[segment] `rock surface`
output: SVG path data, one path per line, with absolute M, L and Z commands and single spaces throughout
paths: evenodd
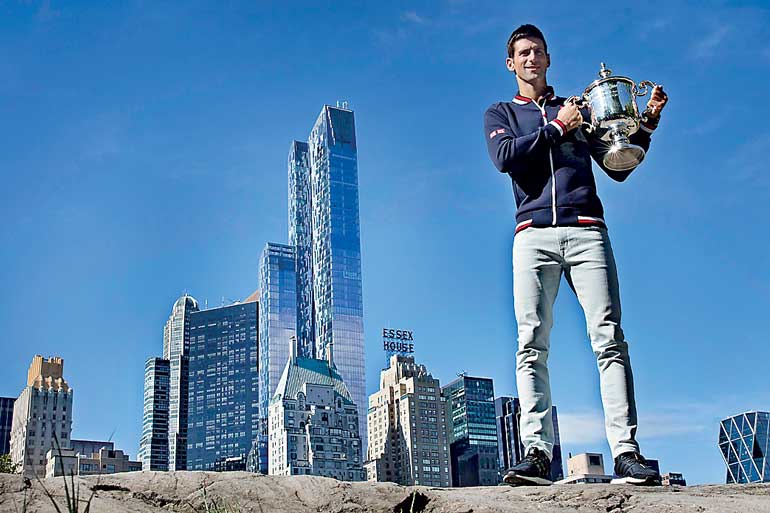
M 527 513 L 531 512 L 632 513 L 690 512 L 739 513 L 770 512 L 770 484 L 640 488 L 627 485 L 557 485 L 549 487 L 510 488 L 506 486 L 446 489 L 422 487 L 404 487 L 388 483 L 345 483 L 326 478 L 306 476 L 288 477 L 261 476 L 242 472 L 221 473 L 199 472 L 136 472 L 120 474 L 74 478 L 80 489 L 81 513 L 89 496 L 95 491 L 90 513 L 198 512 L 203 513 L 286 513 L 323 512 L 350 513 L 376 512 L 415 513 Z M 28 503 L 26 513 L 55 513 L 56 509 L 46 495 L 43 486 L 55 497 L 63 513 L 67 511 L 62 477 L 26 482 L 19 475 L 0 474 L 0 513 L 22 513 L 25 495 Z

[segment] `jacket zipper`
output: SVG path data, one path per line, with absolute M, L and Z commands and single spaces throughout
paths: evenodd
M 549 146 L 549 158 L 552 181 L 552 226 L 556 226 L 556 194 L 555 177 L 552 154 L 552 150 Z M 542 116 L 545 127 L 548 123 L 547 116 L 544 107 L 541 107 L 537 101 L 533 101 L 540 111 Z

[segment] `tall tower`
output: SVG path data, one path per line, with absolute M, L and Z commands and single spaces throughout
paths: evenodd
M 362 287 L 357 155 L 354 115 L 351 109 L 327 106 L 323 107 L 311 131 L 307 145 L 296 142 L 292 145 L 289 161 L 290 205 L 290 240 L 297 249 L 297 267 L 299 352 L 312 345 L 314 358 L 325 359 L 329 346 L 333 344 L 335 363 L 358 409 L 362 444 L 366 445 L 366 407 Z
M 268 407 L 289 357 L 291 341 L 296 336 L 297 326 L 297 280 L 295 268 L 295 247 L 286 245 L 273 243 L 268 243 L 263 250 L 260 260 L 259 276 L 260 286 L 259 315 L 259 402 L 260 432 L 258 437 L 255 457 L 258 470 L 262 473 L 268 473 Z
M 150 357 L 145 364 L 142 433 L 138 455 L 138 459 L 142 464 L 143 470 L 156 471 L 167 471 L 169 464 L 169 443 L 168 436 L 169 414 L 169 395 L 170 361 L 155 357 Z
M 726 477 L 726 483 L 770 483 L 770 412 L 764 411 L 750 411 L 723 419 L 720 423 L 720 428 L 718 444 L 727 468 Z
M 259 410 L 258 397 L 259 391 L 257 323 L 258 311 L 257 296 L 253 294 L 243 302 L 237 302 L 231 305 L 190 313 L 189 376 L 189 394 L 186 469 L 215 471 L 234 470 L 246 470 L 247 456 L 259 431 Z
M 169 421 L 168 434 L 169 456 L 169 471 L 186 470 L 188 395 L 188 361 L 190 314 L 199 310 L 198 303 L 193 297 L 186 294 L 177 300 L 172 308 L 172 312 L 164 328 L 163 359 L 168 360 L 170 369 L 169 378 Z
M 289 175 L 289 242 L 295 251 L 297 323 L 297 346 L 299 356 L 311 358 L 315 356 L 315 323 L 313 293 L 312 226 L 311 187 L 308 147 L 307 143 L 294 140 L 290 148 L 288 165 Z
M 446 400 L 442 395 L 439 381 L 430 374 L 424 365 L 416 364 L 414 357 L 395 354 L 390 357 L 389 367 L 381 371 L 380 390 L 369 397 L 368 418 L 369 435 L 366 468 L 369 481 L 388 481 L 403 485 L 419 485 L 449 487 L 451 474 L 448 435 L 449 418 Z
M 452 485 L 456 487 L 473 486 L 487 486 L 499 484 L 498 465 L 497 431 L 495 416 L 493 381 L 488 378 L 473 377 L 462 375 L 456 380 L 443 387 L 442 392 L 447 401 L 450 411 L 450 442 Z
M 15 398 L 9 397 L 0 397 L 0 455 L 10 453 L 10 438 L 12 426 L 13 413 Z
M 44 358 L 40 355 L 35 355 L 29 369 L 27 385 L 15 401 L 11 434 L 10 452 L 13 463 L 20 465 L 24 474 L 44 477 L 46 470 L 46 452 L 56 447 L 54 437 L 58 440 L 60 448 L 68 448 L 70 444 L 73 391 L 63 377 L 63 359 L 59 357 Z

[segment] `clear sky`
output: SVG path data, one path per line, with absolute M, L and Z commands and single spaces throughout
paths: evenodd
M 690 483 L 724 482 L 725 469 L 716 445 L 719 419 L 749 409 L 770 410 L 768 336 L 770 153 L 770 11 L 766 2 L 660 3 L 621 8 L 621 3 L 424 1 L 406 2 L 66 2 L 0 1 L 0 282 L 2 286 L 0 395 L 16 396 L 25 384 L 26 370 L 34 353 L 63 356 L 66 377 L 75 389 L 73 435 L 79 438 L 109 438 L 135 458 L 140 434 L 144 360 L 162 352 L 163 325 L 176 298 L 186 291 L 211 307 L 247 296 L 258 287 L 258 257 L 266 241 L 287 242 L 287 155 L 292 139 L 305 139 L 322 105 L 348 99 L 357 121 L 368 391 L 376 390 L 383 359 L 380 333 L 383 326 L 414 330 L 418 358 L 445 384 L 461 371 L 494 378 L 496 394 L 515 394 L 511 254 L 514 206 L 509 178 L 493 169 L 486 152 L 481 116 L 488 105 L 516 93 L 514 77 L 504 69 L 506 38 L 519 23 L 536 23 L 545 32 L 552 60 L 548 81 L 564 96 L 580 93 L 594 78 L 602 60 L 618 74 L 663 83 L 671 98 L 645 163 L 622 185 L 596 172 L 619 268 L 624 318 L 635 373 L 643 454 L 660 459 L 662 470 L 683 472 Z M 564 452 L 609 451 L 603 433 L 597 374 L 579 305 L 564 282 L 557 303 L 550 364 L 554 399 L 559 408 Z

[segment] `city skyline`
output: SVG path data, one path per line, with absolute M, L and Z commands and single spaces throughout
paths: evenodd
M 34 3 L 5 6 L 0 22 L 7 55 L 0 98 L 4 111 L 0 162 L 6 181 L 0 211 L 10 221 L 1 236 L 0 276 L 8 291 L 0 315 L 7 332 L 1 347 L 8 361 L 0 396 L 18 397 L 31 354 L 58 354 L 68 362 L 67 377 L 77 391 L 72 430 L 87 438 L 105 439 L 115 430 L 116 445 L 134 456 L 141 435 L 142 377 L 146 356 L 158 354 L 169 307 L 186 290 L 203 304 L 247 297 L 255 289 L 259 254 L 267 241 L 286 241 L 286 153 L 288 142 L 305 133 L 321 104 L 347 99 L 355 111 L 359 143 L 361 232 L 367 393 L 375 392 L 382 363 L 380 329 L 407 325 L 420 336 L 416 356 L 444 384 L 461 372 L 494 378 L 496 395 L 517 396 L 513 380 L 513 328 L 510 279 L 512 202 L 509 183 L 490 166 L 483 144 L 480 115 L 491 102 L 511 98 L 514 87 L 502 64 L 505 39 L 523 15 L 504 2 L 474 7 L 460 3 L 367 6 L 353 23 L 339 23 L 346 7 L 268 10 L 244 3 L 154 7 L 145 11 L 135 5 L 91 7 L 75 2 L 46 13 Z M 607 33 L 565 37 L 566 20 L 550 12 L 525 17 L 545 30 L 553 63 L 548 77 L 560 94 L 580 92 L 594 78 L 599 61 L 636 80 L 649 79 L 665 84 L 672 97 L 647 159 L 624 185 L 596 176 L 615 246 L 623 294 L 624 328 L 632 347 L 643 454 L 660 459 L 663 471 L 683 472 L 689 483 L 723 483 L 725 470 L 715 438 L 720 420 L 749 410 L 767 411 L 770 397 L 761 377 L 724 364 L 726 347 L 768 360 L 763 323 L 770 281 L 763 261 L 747 266 L 747 255 L 768 255 L 766 240 L 756 240 L 757 222 L 767 216 L 768 177 L 759 164 L 770 137 L 763 125 L 742 135 L 719 127 L 727 109 L 718 100 L 723 76 L 750 98 L 729 107 L 736 118 L 761 118 L 769 108 L 752 100 L 768 76 L 767 9 L 751 4 L 708 8 L 663 6 L 650 18 L 646 9 L 604 12 Z M 593 363 L 580 308 L 566 293 L 557 300 L 551 364 L 555 403 L 559 404 L 563 453 L 602 452 L 608 460 Z M 740 29 L 738 57 L 727 64 L 718 51 Z M 739 378 L 751 395 L 721 384 Z M 620 39 L 613 27 L 630 27 Z M 103 404 L 119 404 L 105 416 Z M 302 27 L 296 36 L 285 27 Z

